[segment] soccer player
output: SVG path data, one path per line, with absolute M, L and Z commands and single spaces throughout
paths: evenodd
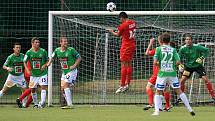
M 154 93 L 152 88 L 154 87 L 156 82 L 157 76 L 159 70 L 158 66 L 154 66 L 153 64 L 153 73 L 151 77 L 148 81 L 146 88 L 146 92 L 148 96 L 148 101 L 149 105 L 148 105 L 143 109 L 145 110 L 149 110 L 147 109 L 153 108 L 153 101 Z M 156 49 L 154 47 L 151 51 L 150 48 L 151 48 L 153 44 L 155 39 L 152 37 L 150 40 L 150 42 L 146 51 L 145 54 L 146 55 L 154 56 L 155 52 Z M 164 93 L 164 98 L 166 102 L 165 108 L 164 109 L 165 111 L 169 111 L 170 107 L 170 95 L 168 91 L 167 92 L 165 88 Z M 162 45 L 161 36 L 162 35 L 158 36 L 158 41 L 159 45 Z
M 24 54 L 19 52 L 21 51 L 21 44 L 19 43 L 14 43 L 13 49 L 14 53 L 13 53 L 9 56 L 8 56 L 6 61 L 5 62 L 3 66 L 3 70 L 4 69 L 8 71 L 8 76 L 6 81 L 1 91 L 0 92 L 0 98 L 12 87 L 15 85 L 18 87 L 22 88 L 24 91 L 26 88 L 26 83 L 23 72 L 24 70 L 24 63 L 23 65 Z
M 180 58 L 184 60 L 185 60 L 184 65 L 184 69 L 181 80 L 180 81 L 181 85 L 181 89 L 184 93 L 185 87 L 185 81 L 191 76 L 193 72 L 197 72 L 202 80 L 204 80 L 204 81 L 209 92 L 215 104 L 215 96 L 213 87 L 210 81 L 206 75 L 206 72 L 203 66 L 204 59 L 208 56 L 209 50 L 209 49 L 198 44 L 193 44 L 192 41 L 192 37 L 190 34 L 186 34 L 185 37 L 185 42 L 186 44 L 180 48 L 179 53 Z M 182 67 L 183 69 L 183 64 Z
M 65 95 L 66 103 L 67 101 L 67 106 L 62 107 L 62 109 L 68 109 L 73 108 L 72 100 L 71 89 L 70 91 L 70 86 L 73 86 L 76 80 L 77 76 L 77 67 L 79 64 L 81 60 L 81 56 L 80 55 L 74 48 L 70 47 L 68 47 L 68 41 L 66 37 L 61 37 L 60 40 L 60 47 L 56 48 L 54 52 L 53 53 L 51 58 L 47 64 L 48 66 L 52 63 L 54 58 L 58 58 L 58 59 L 60 62 L 61 67 L 62 71 L 61 82 L 61 91 L 64 91 Z
M 186 107 L 192 116 L 196 115 L 195 114 L 189 104 L 189 102 L 186 96 L 180 89 L 179 81 L 178 81 L 176 69 L 176 65 L 178 65 L 181 63 L 179 57 L 178 52 L 177 54 L 176 49 L 170 46 L 170 35 L 167 33 L 163 33 L 162 35 L 162 39 L 163 45 L 156 48 L 156 51 L 154 56 L 154 60 L 153 64 L 156 66 L 159 66 L 159 70 L 156 82 L 156 93 L 154 97 L 155 110 L 153 114 L 151 114 L 155 116 L 159 115 L 159 110 L 161 102 L 161 95 L 166 86 L 166 81 L 169 81 L 169 83 L 177 94 L 179 95 Z
M 134 20 L 130 20 L 129 21 L 128 16 L 125 12 L 121 12 L 119 15 L 119 17 L 122 23 L 119 25 L 118 30 L 116 33 L 113 29 L 107 29 L 115 36 L 122 36 L 122 42 L 120 50 L 120 54 L 121 68 L 121 77 L 120 86 L 116 91 L 116 93 L 124 92 L 124 91 L 128 90 L 130 82 L 132 78 L 132 61 L 135 51 L 136 47 L 135 38 L 136 24 Z
M 31 103 L 33 100 L 32 99 L 31 92 L 31 88 L 29 88 L 25 90 L 16 101 L 19 108 L 24 108 L 22 107 L 26 108 L 29 107 Z M 29 84 L 30 80 L 30 74 L 27 73 L 25 68 L 24 72 L 24 76 L 27 84 Z M 29 62 L 28 60 L 27 65 L 28 69 L 31 70 L 30 60 Z M 23 101 L 27 96 L 27 102 L 26 103 L 22 103 Z
M 26 52 L 24 60 L 24 65 L 27 73 L 31 75 L 30 77 L 29 88 L 31 88 L 32 97 L 34 104 L 34 108 L 43 108 L 45 107 L 46 99 L 46 92 L 48 83 L 47 74 L 47 67 L 48 57 L 46 49 L 40 48 L 40 42 L 39 38 L 35 37 L 33 37 L 31 41 L 32 47 L 31 49 Z M 36 90 L 38 88 L 38 84 L 41 88 L 41 101 L 38 103 L 37 95 Z M 27 63 L 30 59 L 31 70 L 28 69 Z

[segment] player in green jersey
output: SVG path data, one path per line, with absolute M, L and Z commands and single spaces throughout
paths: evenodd
M 48 57 L 46 49 L 40 48 L 40 40 L 37 38 L 35 37 L 31 39 L 32 48 L 26 52 L 24 60 L 24 65 L 27 73 L 31 75 L 30 77 L 29 88 L 31 88 L 32 96 L 35 108 L 41 108 L 45 107 L 46 96 L 46 92 L 48 83 L 47 74 L 47 67 Z M 38 88 L 38 84 L 41 88 L 41 100 L 38 104 L 36 89 Z M 29 70 L 27 64 L 28 60 L 30 60 L 31 70 Z
M 193 117 L 195 114 L 189 104 L 189 102 L 186 96 L 180 89 L 180 87 L 179 82 L 177 77 L 176 66 L 180 64 L 180 61 L 178 53 L 177 54 L 176 49 L 170 46 L 170 35 L 167 33 L 163 33 L 162 35 L 162 39 L 163 45 L 160 46 L 156 48 L 156 51 L 154 57 L 154 63 L 153 61 L 154 66 L 159 66 L 159 70 L 157 78 L 155 88 L 156 86 L 156 93 L 154 97 L 154 100 L 155 110 L 153 114 L 154 116 L 159 115 L 159 109 L 162 101 L 161 98 L 162 93 L 166 86 L 166 81 L 169 81 L 169 83 L 174 90 L 180 97 L 188 110 Z
M 0 99 L 8 90 L 9 89 L 15 85 L 18 87 L 21 87 L 23 90 L 26 89 L 26 83 L 23 72 L 24 72 L 24 66 L 23 64 L 24 54 L 20 53 L 21 49 L 21 44 L 19 43 L 14 43 L 14 45 L 13 49 L 14 53 L 7 57 L 7 59 L 3 66 L 3 70 L 4 69 L 8 71 L 8 76 L 6 81 L 1 91 L 0 92 Z
M 204 81 L 209 92 L 214 102 L 215 102 L 215 96 L 213 87 L 210 81 L 206 75 L 206 72 L 203 66 L 204 59 L 208 56 L 209 50 L 209 49 L 198 44 L 193 44 L 192 41 L 192 37 L 190 34 L 186 34 L 185 37 L 185 42 L 186 44 L 180 48 L 179 53 L 179 57 L 180 55 L 181 60 L 185 60 L 184 63 L 184 69 L 182 77 L 180 81 L 181 85 L 181 89 L 184 93 L 185 87 L 185 81 L 191 76 L 193 72 L 197 72 L 202 80 L 204 80 Z M 183 66 L 182 67 L 183 69 Z
M 77 73 L 77 67 L 79 64 L 81 60 L 80 54 L 73 48 L 72 47 L 68 47 L 68 42 L 67 38 L 63 37 L 61 37 L 60 40 L 60 47 L 56 48 L 53 53 L 52 56 L 47 65 L 49 66 L 53 61 L 54 58 L 58 58 L 58 59 L 60 62 L 61 67 L 62 71 L 61 82 L 61 89 L 62 93 L 64 90 L 64 96 L 66 100 L 67 104 L 67 106 L 61 108 L 64 109 L 68 109 L 73 107 L 72 101 L 72 97 L 71 93 L 70 86 L 74 85 L 75 79 L 76 81 Z

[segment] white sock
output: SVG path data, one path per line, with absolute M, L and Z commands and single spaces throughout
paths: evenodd
M 46 101 L 46 90 L 41 90 L 41 105 L 43 105 Z
M 1 89 L 0 94 L 0 98 L 4 95 L 3 91 Z
M 159 112 L 160 104 L 161 100 L 160 95 L 155 94 L 157 95 L 154 96 L 154 100 L 155 110 L 157 112 Z
M 186 96 L 185 93 L 182 93 L 179 95 L 185 106 L 188 110 L 190 112 L 192 112 L 193 111 Z
M 37 93 L 35 92 L 36 93 L 32 93 L 32 98 L 35 105 L 38 105 Z
M 163 105 L 162 105 L 164 98 L 164 96 L 162 95 L 160 95 L 160 100 L 159 109 L 163 109 Z
M 69 106 L 72 105 L 72 98 L 70 88 L 65 88 L 64 90 L 65 94 L 65 98 L 67 102 L 68 107 Z

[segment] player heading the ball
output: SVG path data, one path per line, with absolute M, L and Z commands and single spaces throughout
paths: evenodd
M 115 32 L 113 29 L 108 29 L 110 33 L 111 33 L 115 36 L 119 37 L 122 36 L 122 41 L 120 51 L 121 70 L 121 76 L 120 87 L 116 90 L 116 94 L 117 93 L 123 92 L 129 89 L 130 82 L 132 78 L 132 63 L 133 57 L 135 53 L 136 45 L 135 38 L 136 26 L 136 22 L 133 20 L 128 19 L 128 17 L 127 13 L 123 12 L 122 11 L 119 15 L 119 17 L 121 21 L 121 23 L 118 28 L 118 31 Z

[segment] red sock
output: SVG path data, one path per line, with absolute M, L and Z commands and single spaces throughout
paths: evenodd
M 210 94 L 212 98 L 215 98 L 215 96 L 213 88 L 211 83 L 210 82 L 209 80 L 206 84 L 207 87 Z
M 133 69 L 132 71 L 132 66 L 128 66 L 130 67 L 127 67 L 127 77 L 126 84 L 128 84 L 129 85 L 132 78 L 132 73 Z
M 121 80 L 120 84 L 121 86 L 125 86 L 126 77 L 127 73 L 127 71 L 126 67 L 122 66 L 121 69 Z
M 166 102 L 165 108 L 170 108 L 170 93 L 165 91 L 164 93 L 164 97 Z
M 26 103 L 26 108 L 27 106 L 28 108 L 33 100 L 31 95 L 29 95 Z
M 153 101 L 154 93 L 152 89 L 150 88 L 146 88 L 146 92 L 148 96 L 148 99 L 149 105 L 153 105 Z
M 19 98 L 21 101 L 27 96 L 30 94 L 31 94 L 31 89 L 29 88 L 25 90 Z

